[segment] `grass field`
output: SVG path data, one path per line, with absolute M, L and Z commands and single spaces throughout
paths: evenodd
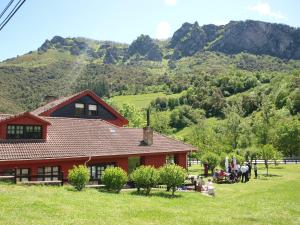
M 146 108 L 150 104 L 152 100 L 156 99 L 158 97 L 164 97 L 162 96 L 169 97 L 178 97 L 181 95 L 179 94 L 166 95 L 166 94 L 162 92 L 160 92 L 156 93 L 143 94 L 135 95 L 127 95 L 115 96 L 111 98 L 112 102 L 118 105 L 122 105 L 123 103 L 127 103 L 135 105 L 138 108 Z
M 270 172 L 273 176 L 267 178 L 261 174 L 258 180 L 251 179 L 247 184 L 216 184 L 216 198 L 208 197 L 197 193 L 177 192 L 177 197 L 171 199 L 169 194 L 163 191 L 154 191 L 150 197 L 137 195 L 132 191 L 124 191 L 119 194 L 100 192 L 94 189 L 77 192 L 68 186 L 60 187 L 32 187 L 2 184 L 0 188 L 0 225 L 13 224 L 95 224 L 140 224 L 156 224 L 234 224 L 244 225 L 251 224 L 278 224 L 287 225 L 300 224 L 300 165 L 283 166 L 271 167 Z M 194 174 L 200 172 L 195 165 L 191 170 Z M 259 173 L 265 173 L 261 168 Z

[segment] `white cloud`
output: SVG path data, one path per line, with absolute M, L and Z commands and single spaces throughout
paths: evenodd
M 171 35 L 171 27 L 169 23 L 164 21 L 163 21 L 159 23 L 156 28 L 156 38 L 159 39 L 166 39 L 170 37 Z
M 171 6 L 175 6 L 177 4 L 177 0 L 164 0 L 165 4 Z
M 274 11 L 271 7 L 267 2 L 260 2 L 256 4 L 251 6 L 248 6 L 248 10 L 254 11 L 259 13 L 261 16 L 265 16 L 270 17 L 277 19 L 285 19 L 286 17 L 279 11 Z

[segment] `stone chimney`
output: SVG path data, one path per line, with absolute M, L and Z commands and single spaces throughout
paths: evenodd
M 143 143 L 148 146 L 151 146 L 153 143 L 153 130 L 150 126 L 150 109 L 147 109 L 147 126 L 143 128 Z

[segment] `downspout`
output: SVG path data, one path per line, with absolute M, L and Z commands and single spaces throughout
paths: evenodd
M 86 167 L 87 165 L 87 163 L 91 160 L 92 156 L 89 156 L 89 158 L 84 164 Z

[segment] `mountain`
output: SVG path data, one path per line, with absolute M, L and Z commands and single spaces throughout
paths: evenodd
M 268 23 L 250 20 L 246 21 L 231 22 L 224 26 L 208 25 L 200 26 L 197 22 L 193 24 L 185 23 L 173 34 L 172 38 L 164 41 L 152 39 L 147 35 L 141 35 L 129 45 L 110 41 L 99 41 L 86 38 L 65 38 L 58 36 L 44 42 L 37 50 L 15 58 L 8 59 L 0 63 L 0 112 L 7 113 L 13 113 L 36 108 L 46 102 L 45 96 L 58 96 L 67 95 L 83 89 L 92 89 L 102 96 L 126 95 L 153 92 L 180 93 L 197 86 L 195 83 L 197 79 L 203 79 L 203 85 L 211 85 L 211 90 L 206 93 L 207 97 L 213 95 L 215 89 L 220 89 L 220 94 L 225 98 L 229 98 L 240 93 L 247 92 L 252 88 L 256 90 L 271 88 L 285 81 L 289 83 L 299 70 L 300 45 L 299 30 L 285 25 Z M 209 103 L 202 107 L 209 111 Z M 268 92 L 276 95 L 276 90 L 270 91 Z M 285 93 L 285 97 L 290 95 Z
M 184 23 L 181 28 L 176 31 L 171 39 L 169 47 L 174 49 L 173 58 L 177 59 L 186 56 L 190 56 L 199 51 L 216 51 L 228 54 L 235 54 L 243 52 L 246 52 L 259 55 L 268 55 L 286 59 L 300 59 L 300 29 L 293 28 L 286 25 L 269 23 L 258 21 L 246 20 L 248 21 L 232 21 L 223 26 L 209 25 L 199 26 L 197 22 L 193 24 L 188 23 Z

